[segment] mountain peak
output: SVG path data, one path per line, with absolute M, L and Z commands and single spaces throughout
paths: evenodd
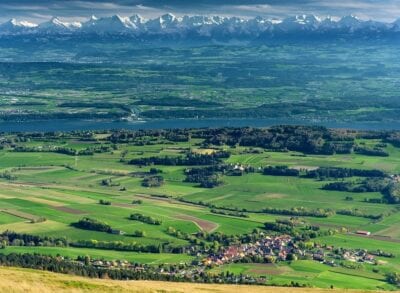
M 340 19 L 339 23 L 346 24 L 357 24 L 361 22 L 361 18 L 360 20 L 356 15 L 353 14 L 345 16 Z
M 133 23 L 144 23 L 145 21 L 145 20 L 142 16 L 138 14 L 135 14 L 131 16 L 130 19 Z
M 111 19 L 117 21 L 124 22 L 124 18 L 117 14 L 116 14 L 112 16 L 111 15 Z
M 7 22 L 13 25 L 18 25 L 18 23 L 16 19 L 14 18 L 11 19 Z
M 63 23 L 58 17 L 54 16 L 50 19 L 49 23 L 59 26 L 66 26 L 66 23 Z
M 282 20 L 274 20 L 259 16 L 251 19 L 246 19 L 238 17 L 228 17 L 213 15 L 195 15 L 178 17 L 169 13 L 147 20 L 138 14 L 127 17 L 116 15 L 99 18 L 93 15 L 85 23 L 73 22 L 65 22 L 56 17 L 37 25 L 24 21 L 19 21 L 12 19 L 0 25 L 0 35 L 44 34 L 48 35 L 71 34 L 83 34 L 88 33 L 98 35 L 120 34 L 126 36 L 142 36 L 153 35 L 197 38 L 195 37 L 220 38 L 225 40 L 242 38 L 248 40 L 257 40 L 261 36 L 267 38 L 294 33 L 299 38 L 304 34 L 311 38 L 313 34 L 321 35 L 336 33 L 348 33 L 355 37 L 355 32 L 361 32 L 365 37 L 367 33 L 372 36 L 383 33 L 390 32 L 394 34 L 400 31 L 400 19 L 390 24 L 374 21 L 364 21 L 353 15 L 348 15 L 341 18 L 326 17 L 321 18 L 313 14 L 301 14 L 288 17 Z
M 16 18 L 12 18 L 6 22 L 1 25 L 4 26 L 19 27 L 28 28 L 32 28 L 37 26 L 36 24 L 26 21 L 17 21 L 17 19 Z
M 67 32 L 80 28 L 81 24 L 77 22 L 71 23 L 61 21 L 59 18 L 54 16 L 49 21 L 42 23 L 38 26 L 39 31 L 44 31 L 47 33 L 60 33 Z

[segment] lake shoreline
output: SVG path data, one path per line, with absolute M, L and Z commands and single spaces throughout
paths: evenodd
M 18 122 L 14 121 L 0 122 L 0 132 L 40 132 L 63 131 L 96 130 L 108 130 L 125 129 L 129 130 L 148 129 L 196 128 L 240 127 L 267 127 L 275 125 L 307 125 L 324 126 L 330 128 L 341 128 L 359 130 L 400 130 L 400 124 L 392 121 L 378 122 L 366 122 L 356 121 L 350 122 L 328 121 L 313 121 L 297 119 L 261 119 L 257 118 L 251 119 L 247 118 L 239 119 L 224 119 L 217 118 L 213 119 L 158 119 L 146 120 L 124 121 L 100 120 L 77 120 L 73 119 L 22 121 Z

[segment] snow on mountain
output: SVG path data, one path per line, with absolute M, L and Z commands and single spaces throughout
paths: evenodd
M 57 17 L 53 17 L 52 19 L 46 22 L 42 23 L 37 26 L 36 30 L 42 33 L 46 33 L 50 34 L 53 33 L 65 33 L 80 29 L 82 26 L 82 24 L 78 22 L 69 23 L 67 22 L 63 22 L 59 19 Z
M 135 25 L 137 29 L 143 28 L 147 20 L 141 16 L 137 14 L 134 15 L 129 18 L 129 19 L 131 23 Z
M 116 15 L 109 17 L 97 18 L 96 16 L 92 16 L 88 21 L 83 23 L 80 31 L 87 33 L 96 33 L 100 34 L 115 33 L 127 33 L 136 29 L 138 27 L 127 17 L 122 17 L 118 15 Z
M 314 15 L 295 15 L 297 16 L 290 17 L 285 19 L 280 23 L 276 25 L 276 28 L 285 32 L 290 32 L 302 30 L 308 30 L 306 31 L 314 30 L 318 29 L 321 23 L 320 19 Z
M 181 21 L 182 26 L 185 26 L 189 28 L 192 27 L 198 27 L 205 26 L 218 25 L 221 23 L 221 19 L 216 17 L 210 16 L 184 16 Z
M 267 37 L 285 36 L 305 34 L 310 37 L 314 34 L 322 35 L 326 34 L 331 37 L 338 33 L 342 38 L 344 34 L 354 35 L 359 32 L 362 36 L 384 33 L 393 33 L 400 32 L 400 19 L 390 24 L 374 21 L 365 21 L 351 15 L 340 18 L 326 17 L 321 18 L 312 14 L 293 16 L 280 20 L 257 17 L 250 19 L 245 19 L 237 17 L 207 16 L 195 15 L 178 17 L 169 13 L 152 19 L 145 19 L 139 15 L 134 15 L 130 17 L 124 17 L 117 15 L 98 18 L 94 16 L 82 23 L 72 23 L 64 22 L 55 17 L 48 21 L 37 25 L 24 21 L 19 21 L 12 19 L 0 25 L 0 35 L 43 34 L 83 34 L 88 33 L 102 35 L 117 34 L 137 36 L 141 34 L 144 38 L 148 35 L 172 35 L 176 37 L 187 38 L 206 37 L 210 39 L 231 39 L 239 38 L 256 39 L 260 36 Z
M 37 27 L 37 25 L 29 22 L 27 21 L 18 21 L 14 18 L 2 24 L 0 24 L 0 34 L 17 34 L 21 33 L 26 32 L 36 27 Z
M 340 29 L 350 31 L 348 32 L 353 32 L 357 30 L 362 28 L 363 24 L 363 21 L 361 20 L 356 16 L 352 15 L 349 15 L 342 18 L 338 21 L 338 28 Z
M 152 19 L 146 22 L 146 28 L 148 31 L 155 32 L 161 32 L 164 30 L 170 30 L 176 28 L 177 26 L 181 21 L 181 19 L 178 19 L 175 15 L 168 13 L 154 19 Z

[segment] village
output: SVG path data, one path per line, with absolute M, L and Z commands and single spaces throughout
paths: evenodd
M 371 254 L 366 250 L 362 249 L 347 250 L 341 249 L 335 249 L 331 246 L 324 246 L 314 243 L 312 247 L 302 248 L 296 243 L 291 236 L 285 235 L 280 236 L 267 236 L 257 242 L 228 247 L 221 252 L 216 254 L 212 254 L 203 259 L 202 263 L 206 266 L 217 266 L 229 263 L 238 262 L 248 262 L 273 263 L 283 261 L 294 261 L 298 259 L 311 259 L 332 266 L 338 266 L 337 262 L 343 260 L 353 262 L 376 264 L 375 256 Z
M 295 261 L 299 259 L 310 259 L 334 267 L 344 265 L 344 263 L 365 263 L 375 265 L 379 263 L 376 259 L 376 256 L 392 257 L 378 251 L 371 253 L 364 249 L 349 249 L 335 248 L 331 246 L 321 245 L 316 243 L 305 245 L 296 242 L 291 236 L 287 235 L 271 236 L 266 235 L 261 239 L 253 243 L 248 243 L 237 245 L 233 245 L 222 249 L 217 253 L 211 253 L 204 257 L 203 255 L 201 261 L 197 261 L 190 264 L 181 263 L 180 265 L 170 266 L 165 265 L 151 268 L 157 274 L 173 276 L 183 276 L 189 279 L 195 280 L 196 276 L 207 274 L 209 269 L 231 263 L 273 263 L 289 261 Z M 89 260 L 90 265 L 98 268 L 119 269 L 131 269 L 135 271 L 146 271 L 150 269 L 150 266 L 126 261 L 117 261 Z M 237 276 L 227 274 L 223 279 L 229 278 L 229 282 L 264 283 L 267 281 L 266 276 Z

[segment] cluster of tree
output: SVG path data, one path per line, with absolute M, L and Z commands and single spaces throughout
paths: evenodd
M 141 200 L 134 200 L 133 199 L 132 204 L 141 204 L 144 202 Z
M 391 183 L 387 185 L 385 189 L 383 191 L 383 200 L 387 203 L 392 204 L 396 204 L 400 203 L 400 183 L 396 182 L 391 182 Z
M 390 143 L 396 147 L 400 147 L 400 132 L 392 132 L 388 134 L 384 139 L 385 142 Z
M 225 151 L 220 151 L 210 154 L 201 154 L 190 152 L 183 156 L 174 156 L 154 157 L 136 158 L 129 161 L 129 164 L 138 165 L 146 165 L 144 166 L 153 165 L 181 166 L 209 165 L 219 164 L 224 158 L 229 158 L 230 153 Z
M 188 241 L 191 244 L 189 248 L 185 249 L 186 248 L 180 249 L 175 249 L 175 252 L 181 251 L 181 253 L 185 251 L 189 251 L 190 252 L 194 255 L 198 253 L 210 252 L 211 251 L 215 253 L 219 251 L 220 247 L 220 245 L 218 241 L 214 241 L 210 242 L 195 235 L 178 230 L 172 227 L 168 227 L 166 231 L 166 233 L 176 238 Z
M 120 183 L 118 182 L 113 182 L 112 178 L 108 178 L 106 179 L 102 179 L 101 181 L 101 185 L 104 186 L 111 187 L 120 186 Z
M 335 214 L 335 211 L 330 209 L 310 209 L 303 207 L 294 207 L 289 209 L 269 208 L 263 208 L 262 212 L 270 214 L 276 214 L 294 216 L 304 216 L 321 218 L 325 218 L 331 216 Z
M 224 184 L 221 178 L 218 174 L 214 174 L 205 178 L 203 178 L 198 182 L 200 187 L 205 188 L 213 188 Z
M 189 276 L 180 272 L 188 270 L 189 266 L 184 264 L 176 265 L 164 265 L 156 266 L 133 264 L 128 268 L 100 267 L 93 265 L 92 260 L 88 257 L 79 257 L 76 259 L 71 259 L 66 257 L 42 255 L 38 254 L 20 254 L 12 253 L 10 254 L 0 254 L 0 266 L 6 266 L 19 267 L 49 271 L 57 273 L 66 273 L 85 277 L 118 280 L 148 280 L 165 281 L 182 282 L 213 283 L 254 284 L 258 282 L 254 277 L 242 275 L 237 275 L 229 273 L 214 274 L 210 274 L 203 272 Z
M 99 199 L 99 204 L 104 205 L 111 205 L 111 201 L 101 199 L 100 201 Z
M 340 210 L 336 210 L 337 215 L 338 214 L 351 216 L 360 217 L 366 218 L 374 220 L 379 220 L 383 218 L 383 214 L 369 214 L 364 212 L 364 211 L 357 209 L 342 209 Z
M 223 184 L 220 174 L 224 173 L 226 170 L 226 166 L 221 164 L 220 165 L 216 165 L 199 168 L 191 168 L 185 170 L 185 182 L 198 183 L 200 187 L 207 188 L 211 188 L 216 187 Z
M 11 172 L 9 171 L 5 171 L 0 173 L 0 178 L 6 179 L 7 180 L 12 181 L 17 179 L 17 176 Z
M 394 258 L 396 256 L 392 253 L 383 251 L 379 249 L 375 251 L 369 251 L 370 254 L 377 256 L 390 258 Z
M 236 211 L 230 211 L 215 209 L 210 209 L 211 213 L 230 216 L 237 217 L 249 218 L 248 214 L 242 212 Z
M 191 244 L 190 251 L 195 253 L 200 252 L 218 252 L 221 248 L 245 243 L 252 243 L 256 242 L 265 237 L 264 233 L 260 232 L 258 229 L 254 229 L 251 233 L 246 234 L 234 235 L 229 235 L 219 232 L 214 232 L 210 233 L 203 231 L 198 232 L 194 234 L 184 232 L 177 229 L 173 227 L 168 227 L 166 233 L 170 235 L 190 242 Z
M 225 169 L 224 165 L 215 165 L 211 166 L 203 167 L 189 168 L 185 169 L 184 173 L 186 177 L 184 182 L 199 183 L 206 178 L 211 176 L 217 173 L 222 172 L 222 174 L 225 170 Z
M 135 230 L 131 236 L 136 237 L 145 237 L 146 235 L 145 231 L 141 230 Z
M 162 140 L 168 140 L 173 142 L 176 141 L 187 141 L 190 139 L 192 131 L 188 129 L 168 129 L 150 130 L 146 130 L 135 130 L 134 131 L 122 130 L 113 131 L 108 138 L 109 141 L 113 143 L 131 143 L 135 144 L 139 142 L 143 142 L 145 139 L 152 138 L 159 141 Z
M 386 151 L 381 148 L 376 147 L 374 148 L 370 148 L 357 146 L 355 149 L 355 151 L 358 155 L 359 154 L 370 156 L 388 157 L 390 155 Z
M 263 173 L 264 175 L 281 176 L 298 176 L 300 175 L 300 171 L 296 169 L 287 168 L 289 167 L 287 166 L 269 166 L 263 169 Z
M 279 219 L 274 222 L 268 222 L 264 223 L 264 228 L 267 230 L 276 232 L 280 234 L 286 234 L 290 235 L 294 237 L 294 241 L 309 241 L 310 239 L 314 239 L 321 236 L 326 236 L 335 233 L 331 230 L 324 231 L 319 228 L 319 226 L 309 225 L 300 222 L 295 218 L 293 218 L 289 220 L 279 220 Z
M 396 286 L 400 287 L 400 273 L 396 272 L 386 273 L 386 278 L 387 282 Z
M 284 224 L 285 223 L 271 222 L 266 222 L 265 224 L 264 222 L 264 227 L 266 230 L 278 232 L 284 234 L 293 234 L 294 228 L 292 225 Z
M 400 203 L 400 183 L 384 178 L 367 178 L 359 182 L 347 182 L 349 181 L 332 182 L 324 185 L 321 189 L 327 190 L 331 190 L 353 192 L 361 193 L 362 192 L 382 192 L 382 199 L 365 199 L 365 201 L 373 203 L 381 203 L 396 204 Z
M 386 173 L 380 170 L 372 169 L 374 170 L 367 170 L 347 168 L 331 167 L 319 167 L 318 169 L 312 170 L 308 170 L 304 176 L 304 177 L 309 178 L 316 178 L 320 179 L 329 178 L 344 178 L 357 176 L 358 177 L 385 177 Z
M 84 218 L 83 218 L 77 222 L 70 224 L 73 226 L 81 229 L 97 231 L 110 233 L 113 231 L 112 230 L 111 226 L 104 222 L 86 217 Z
M 275 127 L 261 129 L 257 128 L 222 128 L 208 131 L 206 136 L 205 144 L 220 145 L 228 144 L 233 146 L 238 145 L 250 147 L 259 147 L 267 149 L 282 151 L 297 151 L 305 153 L 318 154 L 351 153 L 354 147 L 354 135 L 345 132 L 341 132 L 333 130 L 329 130 L 323 127 L 309 126 L 273 126 Z
M 51 246 L 63 247 L 68 246 L 68 242 L 66 238 L 58 238 L 46 236 L 38 236 L 18 233 L 8 230 L 0 234 L 0 242 L 3 247 L 8 246 L 42 246 L 53 247 Z
M 119 241 L 114 241 L 106 242 L 108 241 L 88 240 L 70 241 L 66 238 L 58 238 L 46 236 L 41 236 L 26 234 L 22 234 L 11 231 L 4 231 L 0 236 L 0 245 L 4 248 L 8 246 L 30 246 L 53 247 L 67 247 L 69 246 L 85 248 L 93 248 L 124 251 L 131 251 L 153 253 L 159 253 L 165 249 L 166 252 L 174 252 L 168 245 L 145 245 L 134 243 L 126 243 Z M 140 230 L 136 230 L 129 236 L 138 237 L 145 237 L 146 235 L 145 231 Z
M 368 192 L 382 192 L 387 189 L 388 185 L 390 181 L 386 179 L 382 178 L 367 178 L 361 181 L 353 181 L 345 181 L 331 182 L 326 184 L 322 186 L 322 189 L 327 190 L 331 190 L 351 192 L 359 193 Z
M 142 186 L 147 187 L 159 187 L 163 185 L 164 183 L 164 179 L 162 176 L 158 175 L 154 176 L 148 176 L 144 178 L 141 184 Z
M 136 242 L 125 243 L 121 241 L 109 241 L 87 240 L 80 240 L 75 242 L 70 243 L 70 246 L 84 248 L 93 248 L 110 250 L 127 251 L 143 252 L 150 253 L 161 253 L 163 250 L 162 245 L 158 245 L 148 244 L 149 245 L 134 243 Z M 142 233 L 138 232 L 138 235 Z M 137 237 L 142 237 L 141 235 Z M 133 235 L 137 236 L 134 233 Z
M 161 225 L 162 223 L 162 221 L 158 219 L 156 219 L 152 217 L 143 215 L 139 213 L 133 213 L 135 214 L 131 214 L 129 217 L 130 220 L 134 220 L 149 224 L 154 225 Z
M 367 170 L 346 168 L 334 167 L 320 167 L 316 169 L 312 170 L 306 170 L 303 172 L 297 169 L 293 169 L 286 166 L 269 166 L 263 169 L 263 175 L 282 176 L 300 176 L 306 178 L 313 178 L 322 180 L 327 179 L 333 178 L 337 179 L 339 178 L 358 177 L 379 178 L 383 178 L 388 175 L 383 171 L 374 169 L 372 170 Z
M 109 152 L 113 149 L 109 146 L 107 146 L 101 145 L 103 146 L 94 147 L 94 146 L 90 147 L 80 150 L 76 150 L 76 149 L 58 146 L 43 146 L 37 147 L 21 146 L 17 146 L 12 150 L 15 152 L 50 152 L 57 153 L 74 156 L 85 155 L 92 155 L 95 153 L 100 153 Z
M 372 203 L 376 203 L 380 204 L 385 203 L 385 201 L 383 197 L 381 198 L 364 198 L 364 202 Z M 348 198 L 347 196 L 346 198 Z
M 161 173 L 163 173 L 163 170 L 155 168 L 150 168 L 149 173 L 149 174 L 153 175 Z

